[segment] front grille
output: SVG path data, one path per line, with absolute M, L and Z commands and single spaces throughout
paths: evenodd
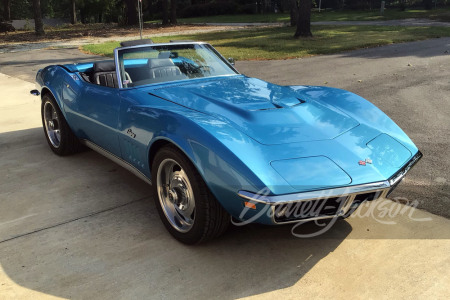
M 285 222 L 308 219 L 327 216 L 333 216 L 338 214 L 341 209 L 348 198 L 347 195 L 343 197 L 337 197 L 297 202 L 292 202 L 283 204 L 275 205 L 274 212 L 274 218 L 276 222 Z
M 377 192 L 371 192 L 367 193 L 359 194 L 355 196 L 354 202 L 360 203 L 366 201 L 372 201 L 378 199 L 381 193 L 380 191 L 375 191 Z
M 274 205 L 274 218 L 275 222 L 279 223 L 297 221 L 326 217 L 331 217 L 344 214 L 348 216 L 350 214 L 362 203 L 365 201 L 372 201 L 378 199 L 384 191 L 382 190 L 357 194 L 352 198 L 348 195 L 322 199 L 316 199 L 305 201 L 292 202 Z M 352 199 L 353 199 L 351 205 L 352 209 L 346 203 Z M 347 211 L 343 211 L 345 208 Z

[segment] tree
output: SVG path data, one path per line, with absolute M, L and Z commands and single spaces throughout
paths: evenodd
M 136 7 L 136 0 L 124 0 L 126 5 L 126 14 L 127 20 L 126 24 L 129 25 L 134 25 L 138 24 L 138 15 Z
M 298 13 L 299 15 L 298 6 L 298 1 L 296 0 L 290 0 L 290 26 L 295 26 L 297 25 Z
M 423 0 L 424 8 L 427 10 L 431 10 L 432 8 L 432 0 Z
M 45 33 L 43 26 L 42 15 L 41 11 L 40 0 L 33 0 L 34 19 L 35 21 L 35 31 L 36 35 L 44 35 Z
M 3 12 L 4 14 L 3 19 L 4 17 L 4 21 L 10 21 L 11 19 L 11 12 L 10 14 L 11 8 L 11 1 L 9 0 L 3 0 L 3 6 L 4 10 Z
M 173 25 L 177 24 L 177 18 L 176 14 L 177 4 L 177 0 L 171 0 L 171 8 L 170 23 Z
M 162 11 L 163 9 L 162 16 L 162 24 L 165 25 L 169 24 L 168 9 L 168 0 L 162 0 Z
M 312 36 L 311 29 L 311 21 L 310 23 L 311 15 L 311 11 L 312 1 L 310 0 L 300 0 L 298 9 L 299 11 L 297 23 L 297 28 L 294 36 L 295 38 L 304 37 L 310 37 Z
M 70 17 L 71 15 L 71 24 L 75 24 L 77 23 L 76 6 L 75 0 L 71 0 Z

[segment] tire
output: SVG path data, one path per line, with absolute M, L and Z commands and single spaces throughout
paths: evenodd
M 81 151 L 83 147 L 68 125 L 58 105 L 53 97 L 49 94 L 45 94 L 42 96 L 41 115 L 44 132 L 47 141 L 52 151 L 59 156 L 64 156 L 76 153 Z
M 230 222 L 230 216 L 215 198 L 209 190 L 202 178 L 194 166 L 179 149 L 173 146 L 166 146 L 158 151 L 152 163 L 152 186 L 155 204 L 161 219 L 166 228 L 174 238 L 183 243 L 188 244 L 197 244 L 211 239 L 217 237 L 226 231 Z

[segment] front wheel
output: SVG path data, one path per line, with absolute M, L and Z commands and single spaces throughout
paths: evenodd
M 187 244 L 194 244 L 202 242 L 218 236 L 226 230 L 230 222 L 230 217 L 209 190 L 200 175 L 191 162 L 187 159 L 183 153 L 173 146 L 169 146 L 161 149 L 156 155 L 153 162 L 152 167 L 153 192 L 155 203 L 162 221 L 169 232 L 178 240 Z

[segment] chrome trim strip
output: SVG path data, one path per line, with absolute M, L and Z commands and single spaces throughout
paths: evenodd
M 199 42 L 194 41 L 192 42 L 176 42 L 170 43 L 172 42 L 164 43 L 160 43 L 146 44 L 130 46 L 122 47 L 115 48 L 121 50 L 128 49 L 132 49 L 149 47 L 156 46 L 160 46 L 179 45 L 189 45 L 196 44 L 200 45 L 203 44 L 207 44 L 209 43 L 198 41 Z
M 118 49 L 120 48 L 115 48 L 114 51 L 114 58 L 116 69 L 116 74 L 118 82 L 119 88 L 119 89 L 123 89 L 123 84 L 121 79 L 120 70 L 119 60 L 118 53 Z
M 79 141 L 86 146 L 98 153 L 102 155 L 111 160 L 132 173 L 142 180 L 151 185 L 152 184 L 151 180 L 140 171 L 129 163 L 110 152 L 106 150 L 94 143 L 90 141 L 84 139 Z
M 358 194 L 364 192 L 376 191 L 386 189 L 390 187 L 389 181 L 381 181 L 378 182 L 360 185 L 345 187 L 331 189 L 327 189 L 308 192 L 304 192 L 292 194 L 279 195 L 269 196 L 260 195 L 246 191 L 239 191 L 238 194 L 242 198 L 256 202 L 266 204 L 279 204 L 293 202 L 299 202 L 327 198 L 338 197 L 353 194 Z
M 402 180 L 407 173 L 423 156 L 423 155 L 419 150 L 412 158 L 409 162 L 392 176 L 389 178 L 389 182 L 391 186 L 393 186 L 399 182 L 401 180 Z

